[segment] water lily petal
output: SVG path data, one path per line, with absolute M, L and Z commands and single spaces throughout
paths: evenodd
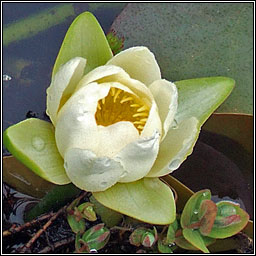
M 23 121 L 10 127 L 4 132 L 3 136 L 3 140 L 4 144 L 9 151 L 20 161 L 38 175 L 43 178 L 53 183 L 62 185 L 70 183 L 70 181 L 66 174 L 65 170 L 63 166 L 64 162 L 57 149 L 54 136 L 54 128 L 52 124 L 48 122 L 39 119 L 31 118 Z
M 135 181 L 144 177 L 149 171 L 154 163 L 158 153 L 159 147 L 159 132 L 154 132 L 153 136 L 140 139 L 134 142 L 129 144 L 114 157 L 115 160 L 121 163 L 125 171 L 125 172 L 119 181 L 122 182 L 130 182 Z
M 86 85 L 93 82 L 98 82 L 99 84 L 102 80 L 102 79 L 110 77 L 114 75 L 125 76 L 123 77 L 129 78 L 129 75 L 121 68 L 117 66 L 111 65 L 107 65 L 109 66 L 103 65 L 105 66 L 100 66 L 94 69 L 84 76 L 79 83 L 76 89 L 77 90 Z M 113 80 L 110 82 L 119 82 L 114 80 Z
M 96 152 L 97 156 L 103 156 L 112 157 L 122 150 L 126 145 L 131 143 L 135 141 L 139 138 L 139 133 L 138 131 L 132 123 L 127 121 L 122 121 L 108 126 L 98 126 L 98 136 L 100 137 L 99 141 L 99 145 Z
M 128 183 L 118 183 L 113 186 L 105 191 L 93 193 L 94 198 L 105 206 L 116 211 L 140 220 L 144 222 L 149 223 L 163 225 L 171 223 L 175 220 L 176 216 L 176 210 L 174 197 L 171 189 L 157 178 L 145 178 L 134 182 Z
M 151 92 L 146 85 L 139 81 L 131 78 L 122 68 L 117 66 L 111 65 L 106 65 L 104 66 L 97 67 L 97 68 L 90 72 L 82 78 L 77 87 L 76 90 L 78 90 L 83 87 L 92 82 L 103 83 L 111 83 L 116 82 L 122 84 L 128 88 L 139 97 L 143 100 L 150 106 L 153 99 L 153 96 Z
M 53 78 L 52 82 L 47 90 L 47 107 L 46 112 L 49 117 L 54 125 L 56 124 L 57 114 L 60 109 L 67 100 L 71 95 L 83 75 L 84 70 L 86 63 L 86 59 L 79 57 L 77 57 L 72 59 L 62 66 Z
M 58 120 L 56 125 L 55 134 L 56 142 L 60 153 L 64 158 L 65 152 L 69 148 L 74 148 L 89 149 L 96 152 L 99 142 L 98 130 L 95 118 L 95 114 L 97 107 L 98 100 L 104 98 L 108 94 L 110 87 L 109 85 L 99 85 L 96 83 L 92 83 L 82 88 L 74 94 L 71 97 L 67 103 L 63 107 L 60 111 L 58 115 Z
M 156 104 L 154 100 L 152 103 L 152 105 L 149 114 L 148 118 L 144 127 L 144 128 L 141 133 L 141 137 L 149 137 L 157 131 L 162 137 L 162 124 L 159 115 L 158 109 Z
M 158 80 L 152 83 L 149 87 L 153 95 L 158 107 L 159 115 L 163 125 L 163 131 L 162 140 L 164 139 L 174 119 L 174 117 L 176 113 L 178 105 L 178 93 L 175 84 L 163 79 L 162 80 Z
M 192 153 L 193 147 L 198 137 L 199 133 L 198 119 L 192 117 L 189 119 L 187 119 L 181 122 L 178 127 L 171 128 L 167 134 L 164 140 L 161 142 L 158 156 L 154 164 L 147 177 L 157 177 L 165 175 L 177 169 L 180 165 L 186 158 L 186 157 Z
M 114 65 L 119 66 L 125 70 L 132 78 L 140 81 L 148 86 L 153 82 L 157 80 L 161 79 L 160 69 L 156 61 L 154 54 L 146 47 L 142 47 L 132 47 L 119 53 L 107 62 L 107 65 Z
M 99 191 L 103 191 L 115 184 L 123 174 L 124 170 L 121 165 L 121 164 L 110 158 L 106 157 L 97 157 L 92 151 L 76 148 L 71 148 L 66 151 L 64 159 L 65 161 L 64 166 L 66 170 L 67 174 L 70 179 L 75 185 L 81 189 L 88 191 L 94 192 Z

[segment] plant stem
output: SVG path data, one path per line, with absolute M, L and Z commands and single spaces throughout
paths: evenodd
M 20 226 L 16 226 L 12 227 L 8 230 L 3 231 L 3 237 L 5 237 L 19 232 L 36 224 L 38 224 L 42 221 L 46 219 L 47 219 L 51 218 L 54 214 L 55 213 L 50 213 L 48 214 L 42 215 L 42 216 L 36 219 L 31 221 L 32 222 L 28 222 Z
M 21 248 L 20 253 L 24 253 L 28 251 L 26 250 L 29 250 L 32 245 L 46 230 L 53 222 L 59 215 L 65 211 L 67 206 L 66 206 L 62 208 L 57 212 L 57 213 L 53 215 L 50 219 L 43 227 L 43 228 L 38 231 L 25 245 Z

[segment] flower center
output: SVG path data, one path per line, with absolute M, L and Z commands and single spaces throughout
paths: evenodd
M 95 114 L 95 118 L 98 125 L 107 126 L 115 123 L 121 121 L 129 121 L 133 123 L 136 128 L 140 133 L 143 129 L 148 117 L 149 113 L 149 107 L 136 96 L 127 92 L 117 88 L 111 87 L 107 96 L 99 101 L 98 102 L 97 110 Z

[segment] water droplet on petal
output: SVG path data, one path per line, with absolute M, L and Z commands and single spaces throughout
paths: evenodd
M 67 166 L 67 162 L 64 162 L 64 168 L 67 169 L 68 165 Z
M 198 214 L 198 211 L 196 210 L 195 209 L 193 213 L 196 215 Z
M 169 165 L 169 170 L 176 170 L 179 166 L 181 164 L 181 160 L 180 159 L 176 159 L 172 161 Z
M 125 171 L 121 174 L 120 178 L 121 178 L 125 177 L 128 173 L 129 172 Z
M 33 148 L 37 151 L 41 151 L 45 148 L 45 144 L 44 140 L 40 137 L 36 136 L 37 137 L 33 137 L 32 140 L 32 144 Z
M 203 197 L 205 197 L 209 194 L 205 192 L 204 192 L 203 195 Z
M 178 123 L 176 119 L 174 119 L 171 125 L 170 129 L 177 129 L 178 127 Z
M 78 115 L 77 119 L 79 122 L 83 121 L 87 118 L 83 115 L 79 116 Z
M 95 249 L 90 249 L 90 253 L 97 253 L 99 252 Z
M 100 186 L 105 187 L 107 184 L 107 182 L 102 182 L 101 181 Z

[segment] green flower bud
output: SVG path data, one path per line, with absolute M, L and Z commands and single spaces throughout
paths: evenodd
M 110 231 L 105 227 L 104 226 L 103 222 L 102 224 L 99 224 L 91 228 L 84 233 L 82 237 L 83 242 L 85 242 L 88 246 L 91 251 L 93 249 L 98 250 L 104 247 L 107 243 L 110 237 Z
M 88 202 L 84 203 L 78 206 L 78 210 L 80 211 L 83 217 L 84 218 L 90 221 L 96 221 L 97 219 L 96 214 L 93 208 L 93 204 Z

